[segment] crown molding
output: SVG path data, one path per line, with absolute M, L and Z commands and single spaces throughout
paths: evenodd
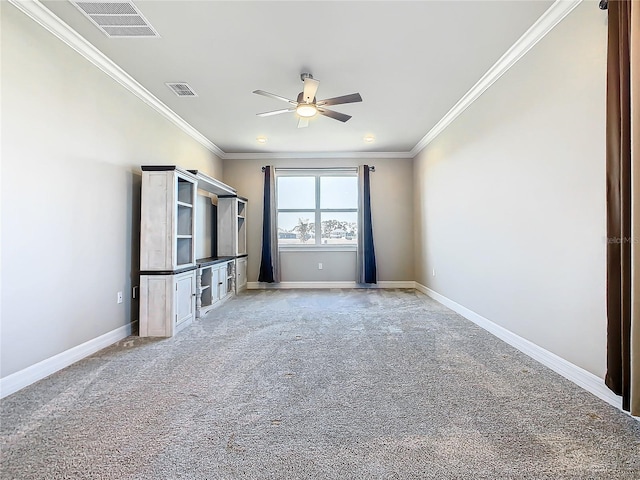
M 581 0 L 557 0 L 520 38 L 481 78 L 443 117 L 413 148 L 410 153 L 413 158 L 419 153 L 443 131 L 484 92 L 515 64 L 565 17 L 583 1 Z
M 345 159 L 412 159 L 413 155 L 409 152 L 374 152 L 283 152 L 279 153 L 275 152 L 262 152 L 244 153 L 240 152 L 226 153 L 221 157 L 225 159 L 254 160 L 255 159 L 267 160 L 272 159 L 332 159 L 336 158 Z
M 76 51 L 143 101 L 177 126 L 213 153 L 219 157 L 224 157 L 224 152 L 145 88 L 122 69 L 37 0 L 7 0 L 17 8 Z
M 576 7 L 580 4 L 583 0 L 557 0 L 483 76 L 410 151 L 402 152 L 287 152 L 281 153 L 245 152 L 225 152 L 207 138 L 140 84 L 122 69 L 37 0 L 7 0 L 13 5 L 68 45 L 139 98 L 221 159 L 293 159 L 300 158 L 395 159 L 412 159 L 432 141 L 485 91 L 526 54 L 539 41 Z

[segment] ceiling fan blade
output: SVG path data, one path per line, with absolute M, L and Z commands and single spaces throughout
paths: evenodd
M 351 94 L 318 101 L 316 106 L 334 105 L 361 102 L 362 98 L 359 93 Z
M 252 92 L 254 93 L 279 100 L 295 105 L 298 103 L 294 101 L 281 96 L 260 90 L 256 90 Z
M 317 110 L 319 114 L 344 122 L 348 121 L 352 116 L 330 110 L 318 108 Z
M 293 112 L 297 109 L 293 108 L 289 108 L 291 109 L 285 109 L 255 114 L 258 116 L 264 117 L 274 115 L 290 112 Z
M 313 103 L 319 85 L 319 81 L 308 77 L 304 79 L 303 101 L 307 103 Z
M 300 117 L 298 123 L 297 127 L 299 128 L 303 128 L 308 127 L 309 121 L 309 119 L 304 117 Z

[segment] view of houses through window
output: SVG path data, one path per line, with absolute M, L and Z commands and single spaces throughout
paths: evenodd
M 308 246 L 319 245 L 357 245 L 358 190 L 356 172 L 325 171 L 320 173 L 302 173 L 277 175 L 278 235 L 278 245 L 304 245 Z

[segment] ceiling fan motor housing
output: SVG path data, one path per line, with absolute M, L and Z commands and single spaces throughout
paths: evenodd
M 297 103 L 305 103 L 304 100 L 304 92 L 300 92 L 297 97 Z M 315 104 L 316 102 L 316 97 L 314 97 L 312 102 L 308 102 L 311 104 Z

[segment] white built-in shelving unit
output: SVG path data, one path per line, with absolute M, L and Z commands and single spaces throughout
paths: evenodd
M 140 286 L 140 336 L 171 336 L 192 322 L 195 316 L 196 272 L 195 245 L 195 207 L 197 179 L 188 172 L 174 167 L 144 167 L 142 172 Z
M 218 254 L 232 256 L 236 258 L 234 276 L 235 289 L 236 293 L 246 288 L 247 284 L 247 226 L 246 222 L 247 204 L 247 199 L 236 195 L 218 196 Z
M 175 166 L 142 166 L 140 289 L 140 336 L 170 337 L 191 323 L 195 317 L 203 317 L 207 312 L 238 291 L 238 279 L 242 282 L 239 288 L 246 287 L 246 227 L 245 222 L 246 200 L 236 196 L 235 189 L 196 170 L 185 170 Z M 219 248 L 211 257 L 199 259 L 195 258 L 197 233 L 196 226 L 196 197 L 198 190 L 215 195 L 218 199 L 217 237 Z M 227 212 L 228 207 L 234 209 L 232 218 Z

